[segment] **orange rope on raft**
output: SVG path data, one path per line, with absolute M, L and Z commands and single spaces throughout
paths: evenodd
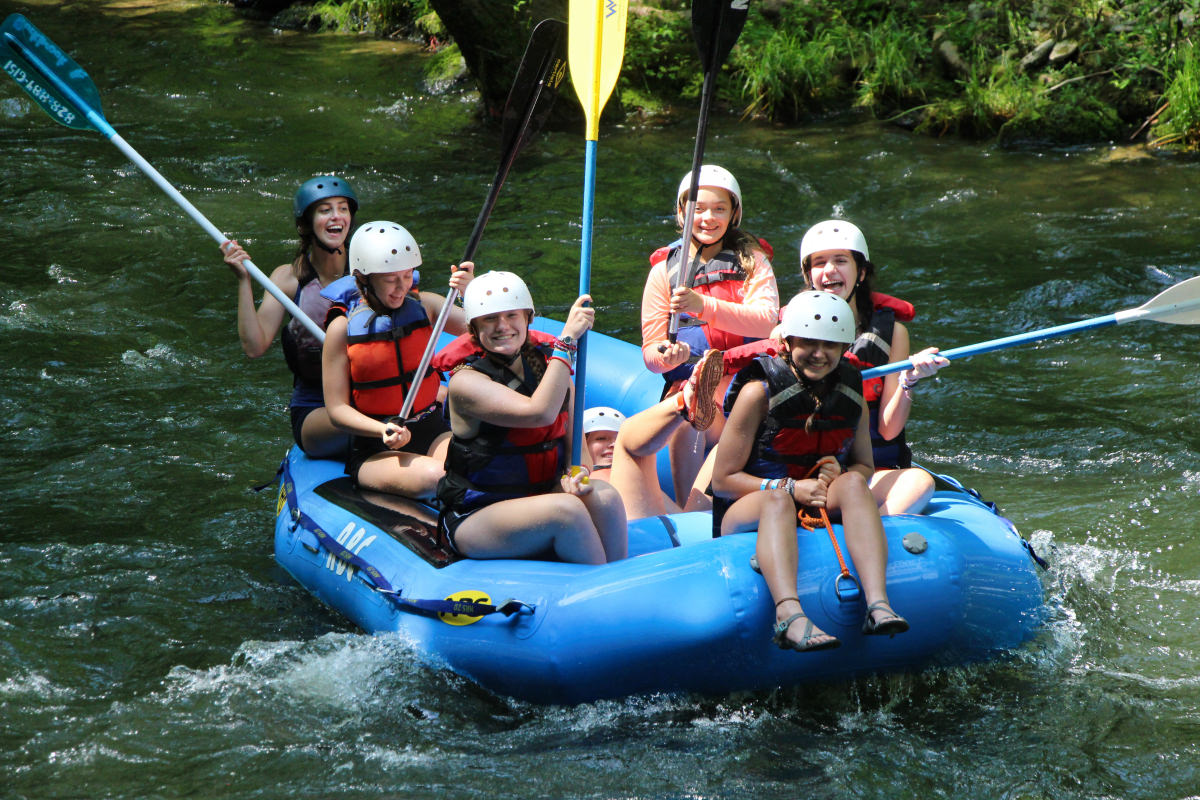
M 850 578 L 851 574 L 845 561 L 840 547 L 834 534 L 831 522 L 824 507 L 816 508 L 819 515 L 811 514 L 809 506 L 801 506 L 798 511 L 798 522 L 804 529 L 815 531 L 819 526 L 824 526 L 828 533 L 839 563 L 842 577 Z M 809 478 L 820 469 L 820 462 L 809 471 L 805 478 Z

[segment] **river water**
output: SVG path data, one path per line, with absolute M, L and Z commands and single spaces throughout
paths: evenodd
M 245 360 L 235 337 L 234 282 L 211 241 L 98 135 L 58 128 L 9 81 L 0 90 L 5 267 L 0 284 L 0 406 L 4 422 L 0 532 L 0 769 L 5 797 L 392 797 L 687 798 L 798 797 L 1185 798 L 1200 792 L 1200 560 L 1194 535 L 1200 490 L 1200 329 L 1144 321 L 959 361 L 921 388 L 910 436 L 921 460 L 993 498 L 1047 559 L 1048 625 L 1035 641 L 995 663 L 732 697 L 643 697 L 567 708 L 531 706 L 498 697 L 417 658 L 401 639 L 364 636 L 287 580 L 270 555 L 274 493 L 250 490 L 269 481 L 288 443 L 286 371 L 277 348 L 260 361 Z M 784 129 L 714 118 L 707 153 L 741 178 L 749 230 L 772 241 L 783 294 L 797 290 L 796 245 L 806 225 L 840 213 L 865 227 L 884 289 L 916 303 L 915 342 L 953 347 L 1129 308 L 1200 271 L 1194 234 L 1200 164 L 1176 157 L 1129 158 L 1113 147 L 1021 151 L 921 138 L 884 126 L 831 121 Z M 264 269 L 291 258 L 290 193 L 308 175 L 333 170 L 354 182 L 366 218 L 393 218 L 411 228 L 432 268 L 458 259 L 498 163 L 497 133 L 475 124 L 470 96 L 430 96 L 420 82 L 421 53 L 410 44 L 275 31 L 210 2 L 2 2 L 0 12 L 22 11 L 90 72 L 116 129 L 221 228 L 240 238 Z M 694 120 L 675 125 L 605 127 L 600 138 L 593 284 L 603 330 L 634 338 L 647 252 L 671 239 L 671 192 L 690 162 Z M 547 315 L 566 310 L 578 277 L 583 131 L 544 132 L 514 166 L 476 260 L 525 274 Z

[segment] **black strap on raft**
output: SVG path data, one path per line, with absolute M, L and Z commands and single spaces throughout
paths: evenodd
M 405 599 L 376 568 L 350 549 L 340 543 L 307 514 L 300 510 L 294 484 L 285 459 L 281 467 L 282 484 L 294 524 L 312 533 L 322 547 L 335 557 L 369 578 L 373 589 L 388 598 L 401 611 L 427 617 L 435 618 L 440 614 L 480 617 L 495 613 L 511 616 L 518 613 L 531 614 L 536 610 L 534 606 L 511 598 L 496 604 L 483 603 L 469 600 L 417 599 Z

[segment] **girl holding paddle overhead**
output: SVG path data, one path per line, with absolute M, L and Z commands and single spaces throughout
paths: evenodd
M 348 305 L 348 314 L 336 314 L 329 320 L 322 355 L 322 372 L 325 402 L 332 424 L 354 436 L 346 471 L 360 487 L 416 498 L 431 498 L 442 473 L 449 436 L 438 399 L 440 381 L 437 372 L 427 372 L 414 387 L 414 372 L 432 337 L 431 318 L 437 315 L 438 306 L 427 307 L 412 290 L 415 268 L 421 265 L 420 249 L 411 234 L 397 223 L 381 221 L 364 224 L 352 237 L 348 259 L 361 301 Z M 450 287 L 459 292 L 471 282 L 474 264 L 465 262 L 451 272 Z M 404 420 L 394 419 L 410 393 L 415 393 L 414 417 Z M 446 328 L 457 334 L 463 327 L 451 318 Z
M 252 278 L 242 263 L 250 258 L 237 241 L 225 241 L 221 246 L 223 258 L 238 278 L 238 334 L 247 357 L 256 358 L 264 354 L 282 328 L 282 346 L 287 363 L 293 374 L 293 391 L 289 406 L 294 440 L 311 457 L 344 457 L 349 440 L 345 433 L 334 426 L 325 410 L 321 378 L 321 342 L 294 317 L 284 326 L 285 308 L 267 292 L 256 309 Z M 274 270 L 269 279 L 323 329 L 331 301 L 321 296 L 321 289 L 346 274 L 347 263 L 346 244 L 358 206 L 357 195 L 346 180 L 326 174 L 304 181 L 293 198 L 293 214 L 300 241 L 293 261 Z
M 778 288 L 768 255 L 760 241 L 739 228 L 743 217 L 742 194 L 736 178 L 725 168 L 713 165 L 701 166 L 691 231 L 685 233 L 686 248 L 683 241 L 656 251 L 650 256 L 651 268 L 645 285 L 641 307 L 642 351 L 646 368 L 663 375 L 666 382 L 665 396 L 677 392 L 709 349 L 719 351 L 768 336 L 778 320 L 779 306 Z M 675 498 L 686 498 L 703 462 L 705 446 L 715 443 L 724 421 L 720 414 L 700 414 L 699 425 L 681 427 L 669 442 Z M 677 222 L 682 228 L 692 176 L 690 172 L 682 179 L 676 197 Z M 729 378 L 715 384 L 705 381 L 712 398 L 702 401 L 718 407 Z M 669 338 L 669 319 L 674 314 L 680 315 L 678 341 Z M 694 263 L 697 267 L 693 281 L 686 280 Z M 702 433 L 712 421 L 717 424 L 706 436 Z M 720 358 L 719 352 L 707 357 Z
M 862 633 L 894 635 L 908 630 L 909 624 L 892 610 L 886 592 L 887 544 L 878 509 L 867 483 L 874 471 L 860 373 L 842 358 L 844 349 L 857 338 L 850 306 L 834 293 L 807 291 L 795 296 L 784 311 L 780 332 L 784 346 L 779 356 L 760 356 L 736 374 L 724 403 L 729 416 L 717 449 L 713 473 L 715 534 L 724 535 L 757 529 L 756 558 L 777 609 L 773 640 L 780 648 L 807 651 L 838 647 L 841 641 L 820 629 L 805 613 L 797 594 L 798 555 L 797 512 L 805 507 L 819 510 L 828 524 L 828 513 L 841 517 L 847 546 L 856 569 L 867 606 Z
M 573 395 L 572 374 L 578 338 L 591 328 L 596 314 L 589 295 L 580 296 L 569 312 L 560 337 L 547 344 L 534 344 L 529 329 L 535 308 L 526 284 L 514 273 L 492 271 L 471 282 L 464 294 L 464 307 L 476 352 L 457 365 L 449 381 L 447 406 L 453 435 L 445 462 L 445 474 L 436 493 L 443 506 L 438 527 L 457 551 L 470 558 L 557 558 L 566 562 L 600 564 L 624 558 L 627 552 L 626 516 L 617 492 L 604 481 L 590 481 L 585 468 L 569 468 Z

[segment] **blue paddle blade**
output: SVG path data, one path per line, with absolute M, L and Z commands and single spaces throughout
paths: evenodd
M 0 63 L 5 74 L 14 79 L 29 96 L 55 121 L 70 128 L 84 130 L 100 130 L 97 125 L 89 116 L 90 111 L 102 122 L 103 116 L 98 91 L 86 72 L 22 15 L 15 13 L 8 16 L 0 27 Z

